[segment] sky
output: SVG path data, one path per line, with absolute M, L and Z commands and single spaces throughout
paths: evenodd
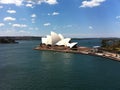
M 50 33 L 50 31 L 54 31 L 54 32 L 63 34 L 66 37 L 84 38 L 95 37 L 120 37 L 120 0 L 0 0 L 0 36 L 44 36 Z

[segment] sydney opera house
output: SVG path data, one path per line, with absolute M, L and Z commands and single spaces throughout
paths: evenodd
M 105 51 L 99 50 L 101 49 L 94 47 L 96 48 L 92 48 L 81 46 L 77 46 L 78 43 L 76 42 L 71 42 L 71 38 L 64 38 L 63 35 L 55 33 L 56 32 L 51 32 L 51 34 L 46 36 L 46 37 L 41 38 L 41 44 L 34 49 L 36 50 L 51 51 L 59 52 L 72 53 L 82 54 L 89 55 L 99 56 L 115 60 L 120 61 L 120 58 L 115 56 L 118 55 L 113 53 L 107 52 L 109 53 L 102 53 Z
M 77 42 L 72 42 L 71 44 L 70 40 L 71 42 L 71 38 L 64 38 L 63 35 L 59 34 L 56 33 L 51 31 L 51 34 L 46 36 L 46 37 L 41 38 L 41 40 L 42 44 L 40 45 L 53 46 L 58 46 L 59 48 L 59 46 L 71 48 L 75 47 L 77 44 Z
M 76 45 L 79 43 L 75 42 L 71 42 L 71 38 L 64 38 L 63 35 L 55 33 L 56 32 L 51 32 L 51 34 L 46 36 L 47 37 L 42 37 L 41 40 L 41 44 L 34 49 L 37 50 L 49 51 L 53 51 L 57 52 L 55 51 L 59 52 L 72 53 L 89 54 L 87 53 L 92 49 L 90 48 Z

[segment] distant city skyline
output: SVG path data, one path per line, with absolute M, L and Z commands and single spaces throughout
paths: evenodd
M 120 37 L 120 0 L 0 0 L 0 36 L 44 36 L 52 31 L 63 34 L 66 37 L 82 38 L 97 37 Z

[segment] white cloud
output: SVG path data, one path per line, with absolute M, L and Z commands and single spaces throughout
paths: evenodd
M 34 30 L 34 28 L 30 27 L 29 30 Z
M 8 13 L 13 14 L 11 13 L 16 13 L 16 11 L 14 10 L 7 10 Z
M 8 24 L 11 25 L 13 23 L 9 22 Z
M 4 7 L 2 6 L 0 6 L 0 9 Z
M 59 3 L 56 1 L 58 0 L 0 0 L 0 4 L 15 4 L 17 6 L 25 5 L 22 3 L 27 3 L 29 5 L 26 5 L 30 7 L 31 5 L 29 4 L 37 4 L 46 3 L 52 5 Z
M 39 30 L 39 28 L 35 27 L 35 30 Z
M 4 30 L 0 31 L 0 36 L 28 36 L 32 34 L 28 31 L 22 30 L 9 29 Z
M 50 23 L 45 23 L 44 26 L 50 26 L 52 24 Z
M 0 0 L 0 4 L 16 4 L 14 5 L 18 6 L 22 5 L 23 0 Z
M 23 24 L 14 24 L 12 25 L 13 27 L 24 28 L 28 26 L 24 24 Z
M 26 0 L 25 2 L 33 4 L 37 4 L 46 3 L 52 5 L 59 3 L 56 1 L 58 0 L 27 0 L 29 1 Z
M 30 27 L 29 30 L 36 30 L 36 31 L 40 29 L 37 27 Z
M 15 21 L 16 19 L 17 18 L 10 17 L 6 17 L 5 16 L 4 21 Z
M 35 19 L 33 19 L 35 18 L 31 19 L 32 23 L 35 23 Z
M 31 18 L 32 23 L 35 23 L 35 18 L 37 17 L 36 14 L 33 14 L 31 15 L 32 19 Z
M 11 26 L 16 27 L 20 27 L 22 25 L 18 24 L 14 24 Z
M 94 28 L 91 26 L 87 27 L 92 30 Z
M 31 17 L 34 18 L 36 17 L 36 14 L 32 14 Z
M 53 4 L 57 4 L 58 3 L 57 0 L 44 0 L 44 2 L 52 5 Z
M 25 5 L 27 6 L 25 7 L 29 7 L 33 8 L 33 5 L 29 3 Z
M 61 13 L 57 12 L 53 12 L 52 15 L 54 16 L 55 15 L 59 15 Z
M 52 13 L 48 13 L 48 16 L 52 15 L 53 16 L 61 14 L 58 12 L 54 12 Z
M 21 27 L 27 27 L 27 25 L 23 24 L 21 24 Z
M 120 19 L 120 16 L 116 16 L 116 19 Z
M 117 22 L 116 20 L 116 24 L 119 24 L 120 26 L 120 16 L 116 16 Z
M 100 6 L 102 2 L 105 2 L 107 0 L 92 0 L 90 1 L 83 1 L 81 6 L 79 7 L 91 7 L 92 8 L 93 7 Z
M 0 23 L 0 27 L 4 26 L 5 24 L 4 23 Z
M 48 17 L 49 16 L 52 14 L 48 13 Z
M 26 33 L 26 31 L 22 30 L 20 30 L 19 33 Z

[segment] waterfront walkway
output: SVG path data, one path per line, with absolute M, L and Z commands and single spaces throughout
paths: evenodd
M 36 50 L 40 50 L 49 51 L 61 52 L 68 53 L 73 53 L 82 54 L 89 55 L 98 56 L 106 58 L 113 60 L 120 61 L 120 55 L 115 53 L 108 52 L 104 51 L 101 52 L 103 53 L 93 52 L 92 51 L 93 48 L 83 47 L 79 47 L 75 50 L 66 48 L 60 49 L 57 48 L 57 49 L 53 47 L 44 47 L 38 46 L 34 49 Z

